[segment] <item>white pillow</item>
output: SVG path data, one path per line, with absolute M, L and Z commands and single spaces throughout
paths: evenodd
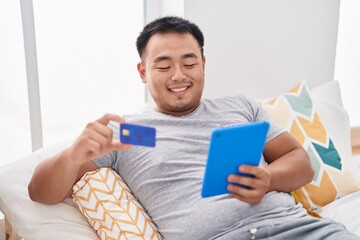
M 342 101 L 340 87 L 338 81 L 330 81 L 321 85 L 310 90 L 312 100 L 319 115 L 324 124 L 328 131 L 339 153 L 343 160 L 348 162 L 352 159 L 352 155 L 350 135 L 350 129 L 349 118 L 347 113 L 343 106 Z
M 56 154 L 72 142 L 63 142 L 58 144 L 47 147 L 33 153 L 24 158 L 6 165 L 0 168 L 0 209 L 4 214 L 16 232 L 27 240 L 47 240 L 49 239 L 56 240 L 70 239 L 83 240 L 100 239 L 73 202 L 71 198 L 66 199 L 65 201 L 55 205 L 47 205 L 34 202 L 29 198 L 27 187 L 35 167 L 41 160 Z
M 360 192 L 355 192 L 335 201 L 325 206 L 321 210 L 320 215 L 325 218 L 325 217 L 344 224 L 349 231 L 354 233 L 360 236 L 360 203 L 359 205 L 360 199 Z
M 351 137 L 351 131 L 348 114 L 346 110 L 343 106 L 340 87 L 338 81 L 331 81 L 316 87 L 310 90 L 312 100 L 320 117 L 328 131 L 343 161 L 350 167 L 356 178 L 360 181 L 360 173 L 359 162 L 352 156 Z

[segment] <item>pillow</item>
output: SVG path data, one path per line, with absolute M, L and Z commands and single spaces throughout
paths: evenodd
M 347 112 L 343 107 L 342 100 L 339 83 L 335 81 L 330 81 L 320 85 L 310 90 L 310 94 L 315 108 L 319 115 L 325 127 L 328 131 L 334 144 L 336 147 L 342 160 L 342 161 L 346 163 L 347 167 L 350 167 L 355 176 L 360 183 L 360 173 L 359 162 L 352 153 L 350 124 L 349 119 Z
M 324 125 L 330 134 L 333 141 L 343 161 L 348 162 L 352 161 L 352 153 L 350 131 L 350 126 L 348 114 L 344 108 L 342 103 L 342 99 L 340 91 L 340 87 L 338 81 L 330 81 L 320 85 L 310 90 L 311 98 L 316 109 Z
M 0 210 L 12 226 L 12 230 L 26 240 L 61 240 L 65 239 L 88 240 L 99 239 L 95 231 L 89 224 L 85 218 L 78 209 L 76 205 L 70 197 L 60 203 L 53 205 L 47 205 L 35 202 L 30 199 L 28 195 L 28 191 L 27 187 L 33 173 L 34 169 L 39 162 L 54 155 L 72 144 L 73 140 L 69 140 L 51 145 L 38 150 L 20 159 L 0 167 Z
M 319 212 L 322 206 L 332 202 L 337 199 L 349 194 L 360 190 L 360 184 L 352 172 L 349 167 L 341 157 L 330 135 L 316 111 L 307 86 L 303 81 L 288 92 L 270 100 L 262 105 L 277 123 L 288 131 L 304 148 L 308 154 L 315 172 L 314 178 L 312 182 L 293 192 L 295 198 L 299 200 L 307 210 Z
M 95 171 L 87 173 L 73 186 L 73 199 L 90 224 L 96 231 L 98 235 L 102 239 L 161 239 L 162 237 L 157 230 L 155 225 L 137 199 L 133 195 L 130 190 L 122 179 L 115 171 L 110 168 L 102 168 Z

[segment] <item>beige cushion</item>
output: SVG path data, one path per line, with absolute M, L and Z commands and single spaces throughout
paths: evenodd
M 115 171 L 110 168 L 102 168 L 86 174 L 73 186 L 73 198 L 80 210 L 87 219 L 91 226 L 94 228 L 101 239 L 162 239 L 153 222 L 139 202 L 133 195 L 130 190 L 122 179 Z
M 321 207 L 332 202 L 337 199 L 349 194 L 360 190 L 360 183 L 355 177 L 347 163 L 341 157 L 332 139 L 330 134 L 320 118 L 316 110 L 305 82 L 299 84 L 289 91 L 268 101 L 263 106 L 277 123 L 287 129 L 292 136 L 302 145 L 309 155 L 315 172 L 314 178 L 312 182 L 297 190 L 294 193 L 307 210 L 319 211 Z

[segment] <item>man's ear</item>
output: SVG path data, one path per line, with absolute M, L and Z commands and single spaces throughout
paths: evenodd
M 202 62 L 204 71 L 204 76 L 205 74 L 205 67 L 206 59 L 204 55 L 202 58 Z
M 146 83 L 146 73 L 145 75 L 146 71 L 145 68 L 142 62 L 139 62 L 137 65 L 138 72 L 141 78 L 143 83 Z

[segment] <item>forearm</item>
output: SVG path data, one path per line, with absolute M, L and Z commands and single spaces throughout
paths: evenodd
M 59 154 L 53 157 L 43 161 L 38 165 L 28 186 L 29 195 L 32 200 L 43 203 L 50 204 L 55 204 L 63 200 L 70 195 L 71 191 L 73 185 L 76 181 L 81 168 L 81 164 L 71 160 L 67 149 Z
M 239 172 L 249 174 L 254 176 L 253 178 L 234 174 L 229 175 L 228 180 L 230 182 L 228 189 L 233 197 L 251 204 L 255 204 L 259 203 L 265 194 L 270 191 L 287 192 L 293 191 L 301 187 L 310 182 L 313 178 L 314 172 L 308 155 L 300 144 L 288 133 L 284 132 L 275 138 L 266 143 L 263 154 L 265 159 L 268 164 L 266 167 L 256 167 L 248 165 L 243 165 L 239 167 Z M 248 186 L 250 188 L 243 188 L 236 184 Z
M 314 173 L 310 160 L 307 154 L 303 148 L 296 148 L 281 157 L 275 161 L 271 162 L 266 168 L 270 171 L 271 175 L 271 179 L 270 184 L 269 191 L 275 191 L 290 192 L 295 190 L 299 188 L 312 181 Z
M 93 122 L 88 123 L 86 127 L 71 147 L 53 157 L 41 162 L 36 169 L 30 182 L 28 188 L 30 198 L 35 201 L 48 204 L 54 204 L 63 200 L 71 194 L 73 185 L 75 184 L 77 180 L 87 172 L 92 171 L 98 168 L 91 159 L 101 156 L 111 151 L 126 150 L 131 148 L 131 145 L 127 144 L 121 144 L 119 141 L 112 138 L 113 134 L 112 130 L 107 127 L 109 121 L 115 121 L 121 123 L 125 121 L 119 116 L 111 114 L 105 114 L 104 116 Z

